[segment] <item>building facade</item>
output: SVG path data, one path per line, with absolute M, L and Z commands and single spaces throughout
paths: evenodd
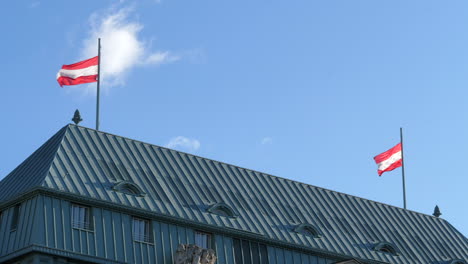
M 468 240 L 444 219 L 313 186 L 220 162 L 75 125 L 66 125 L 0 182 L 0 263 L 172 263 L 179 244 L 194 244 L 216 250 L 217 263 L 236 264 L 296 263 L 313 264 L 348 263 L 443 264 L 468 264 Z

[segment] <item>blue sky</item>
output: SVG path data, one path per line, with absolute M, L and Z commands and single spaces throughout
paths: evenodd
M 72 118 L 75 109 L 80 109 L 84 120 L 80 125 L 95 128 L 95 84 L 60 88 L 54 77 L 62 64 L 69 64 L 97 55 L 97 36 L 102 38 L 102 57 L 101 130 L 158 145 L 170 147 L 190 153 L 392 205 L 402 207 L 401 170 L 395 170 L 378 177 L 373 157 L 398 143 L 400 126 L 404 129 L 407 199 L 408 209 L 431 215 L 436 204 L 441 208 L 442 216 L 466 236 L 468 232 L 468 173 L 465 169 L 468 158 L 468 7 L 467 1 L 398 0 L 388 1 L 363 0 L 293 1 L 182 1 L 178 0 L 116 1 L 84 1 L 77 5 L 67 1 L 7 1 L 0 10 L 0 29 L 2 33 L 0 74 L 2 81 L 0 116 L 2 123 L 0 142 L 0 179 L 5 176 Z

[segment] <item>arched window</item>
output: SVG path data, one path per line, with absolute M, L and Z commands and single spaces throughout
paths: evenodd
M 126 194 L 143 197 L 145 194 L 139 186 L 131 182 L 126 181 L 122 181 L 114 185 L 112 189 L 115 191 L 121 192 Z
M 315 238 L 321 238 L 322 236 L 320 232 L 319 233 L 319 229 L 312 225 L 307 223 L 303 223 L 295 227 L 294 231 L 297 233 Z
M 376 251 L 385 253 L 390 254 L 397 256 L 399 255 L 399 251 L 397 247 L 394 245 L 388 242 L 380 242 L 374 246 L 374 250 Z
M 463 260 L 459 259 L 454 259 L 456 260 L 452 260 L 447 263 L 451 264 L 467 264 L 467 262 Z
M 229 206 L 226 204 L 222 203 L 218 203 L 209 207 L 207 210 L 210 213 L 216 214 L 222 216 L 231 218 L 235 218 L 238 216 L 234 210 Z

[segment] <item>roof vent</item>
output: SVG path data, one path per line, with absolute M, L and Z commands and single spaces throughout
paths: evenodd
M 452 260 L 447 263 L 451 264 L 467 264 L 467 262 L 463 260 L 459 259 L 454 259 L 456 260 Z
M 393 256 L 397 256 L 399 255 L 399 251 L 397 247 L 393 244 L 388 242 L 380 242 L 374 246 L 374 250 L 376 251 L 385 253 L 395 255 Z
M 362 262 L 361 262 L 356 259 L 352 259 L 348 260 L 336 262 L 333 264 L 362 264 Z
M 319 229 L 312 225 L 307 223 L 304 223 L 299 225 L 294 228 L 294 232 L 299 233 L 303 235 L 309 236 L 315 238 L 321 238 L 322 236 L 320 232 L 319 233 Z
M 211 213 L 222 216 L 231 218 L 235 218 L 238 216 L 234 210 L 231 207 L 224 203 L 216 203 L 208 208 L 207 210 L 210 214 Z
M 146 195 L 141 188 L 137 185 L 131 182 L 127 181 L 121 181 L 113 186 L 112 189 L 119 192 L 131 195 L 142 197 Z
M 434 211 L 433 216 L 438 217 L 441 215 L 442 215 L 438 206 L 436 204 Z

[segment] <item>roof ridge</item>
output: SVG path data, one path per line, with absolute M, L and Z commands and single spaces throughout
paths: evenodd
M 253 169 L 251 169 L 240 166 L 217 160 L 185 152 L 150 143 L 111 133 L 86 127 L 73 124 L 68 124 L 67 127 L 74 126 L 80 128 L 91 130 L 104 134 L 125 139 L 144 144 L 161 148 L 191 156 L 223 164 L 237 168 L 254 172 L 264 176 L 272 177 L 304 185 L 308 187 L 316 188 L 322 190 L 329 191 L 334 193 L 351 197 L 390 207 L 400 210 L 421 215 L 425 217 L 435 218 L 434 216 L 420 212 L 408 209 L 401 208 L 401 207 L 373 200 L 342 192 L 322 187 L 307 183 L 302 182 L 263 172 Z M 441 218 L 436 219 L 447 221 L 445 219 Z
M 57 145 L 52 158 L 51 158 L 49 163 L 47 166 L 48 169 L 47 169 L 39 186 L 44 186 L 44 182 L 49 174 L 50 168 L 54 162 L 57 156 L 58 152 L 61 147 L 65 137 L 66 136 L 71 124 L 68 124 L 63 127 L 47 141 L 44 145 L 50 140 L 60 133 L 61 131 L 62 133 L 61 137 L 60 135 L 60 139 L 57 143 Z

